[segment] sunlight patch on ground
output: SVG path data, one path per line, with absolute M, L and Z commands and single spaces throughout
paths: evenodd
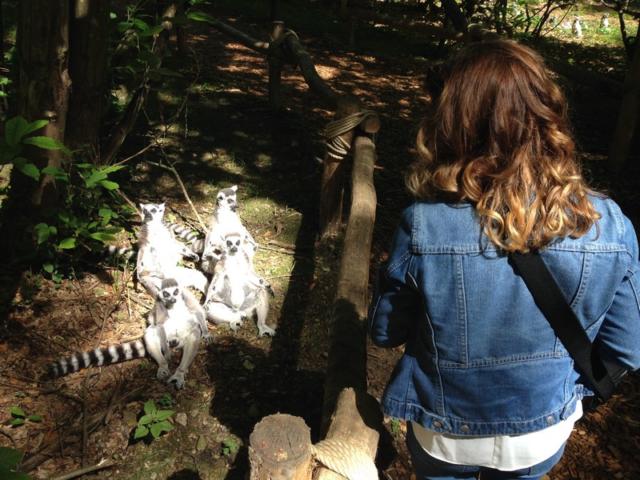
M 335 78 L 340 73 L 339 69 L 325 65 L 316 65 L 316 69 L 321 78 L 325 80 L 329 80 Z

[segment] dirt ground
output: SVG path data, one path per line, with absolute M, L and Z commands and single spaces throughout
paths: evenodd
M 175 164 L 200 215 L 206 219 L 211 212 L 213 195 L 220 187 L 239 185 L 240 214 L 261 247 L 257 256 L 257 271 L 271 282 L 276 292 L 268 322 L 278 328 L 275 338 L 258 338 L 256 326 L 247 321 L 237 333 L 223 327 L 212 327 L 215 342 L 200 352 L 189 372 L 185 389 L 177 392 L 155 380 L 155 365 L 145 360 L 71 375 L 50 385 L 36 382 L 48 362 L 66 354 L 139 337 L 144 328 L 144 317 L 152 300 L 134 281 L 130 270 L 91 264 L 58 285 L 32 272 L 23 272 L 0 342 L 0 445 L 21 449 L 33 478 L 45 479 L 106 459 L 115 465 L 96 474 L 94 478 L 137 479 L 245 479 L 249 433 L 260 418 L 279 411 L 303 417 L 317 440 L 329 336 L 326 325 L 335 285 L 340 248 L 333 244 L 320 245 L 315 242 L 319 166 L 315 158 L 324 155 L 318 132 L 331 117 L 307 90 L 301 76 L 290 68 L 284 74 L 285 110 L 277 114 L 268 109 L 264 58 L 201 25 L 188 29 L 188 42 L 198 61 L 174 60 L 185 72 L 184 79 L 164 84 L 150 102 L 149 114 L 122 154 L 123 158 L 140 150 L 155 136 L 157 146 L 137 157 L 128 177 L 120 180 L 125 194 L 135 201 L 165 200 L 170 207 L 170 217 L 195 224 L 195 218 L 172 174 L 146 163 L 170 158 Z M 401 173 L 410 161 L 417 123 L 430 101 L 422 88 L 427 59 L 412 56 L 378 57 L 364 50 L 348 51 L 320 36 L 300 31 L 318 65 L 318 72 L 331 84 L 358 95 L 366 105 L 382 114 L 382 128 L 377 140 L 379 160 L 375 178 L 379 201 L 372 256 L 372 274 L 386 253 L 399 211 L 410 201 L 403 190 Z M 630 376 L 612 400 L 578 422 L 561 463 L 549 474 L 552 480 L 640 479 L 640 390 L 637 376 Z M 619 99 L 603 96 L 560 77 L 570 97 L 576 132 L 589 173 L 596 185 L 609 190 L 636 222 L 640 217 L 637 195 L 638 170 L 633 168 L 614 183 L 605 179 L 603 164 Z M 405 424 L 386 418 L 378 462 L 385 479 L 413 479 L 404 443 Z M 152 442 L 134 441 L 132 435 L 145 403 L 149 399 L 175 411 L 173 431 Z M 370 393 L 379 398 L 402 348 L 387 350 L 370 346 L 368 356 Z M 13 428 L 7 425 L 13 405 L 43 419 Z M 244 31 L 261 32 L 254 19 L 228 13 L 222 17 Z M 176 118 L 172 118 L 186 94 L 187 102 Z

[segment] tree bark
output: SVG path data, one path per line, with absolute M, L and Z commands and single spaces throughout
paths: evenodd
M 68 69 L 68 48 L 69 0 L 24 0 L 19 3 L 17 29 L 18 81 L 17 112 L 27 120 L 48 119 L 49 123 L 38 135 L 46 135 L 63 143 L 68 104 L 70 81 Z M 13 168 L 10 179 L 11 189 L 9 197 L 2 210 L 2 232 L 0 232 L 0 246 L 9 256 L 30 250 L 32 243 L 25 235 L 31 225 L 44 214 L 45 207 L 49 208 L 55 205 L 57 198 L 55 184 L 51 178 L 45 176 L 39 183 Z M 31 148 L 22 153 L 40 169 L 49 166 L 61 166 L 63 153 L 58 150 L 46 150 Z
M 615 174 L 620 173 L 624 166 L 629 154 L 634 135 L 638 128 L 638 117 L 640 109 L 640 42 L 636 42 L 635 50 L 632 62 L 626 75 L 624 85 L 624 93 L 616 127 L 610 149 L 609 156 L 609 166 L 611 171 Z
M 97 149 L 105 96 L 106 85 L 109 7 L 109 0 L 73 0 L 73 8 L 70 29 L 70 73 L 73 84 L 69 104 L 68 124 L 65 139 L 66 145 L 74 149 L 85 146 L 95 153 Z
M 441 2 L 447 18 L 450 20 L 456 31 L 463 33 L 467 31 L 468 27 L 468 23 L 467 19 L 462 11 L 460 7 L 455 0 L 442 0 Z

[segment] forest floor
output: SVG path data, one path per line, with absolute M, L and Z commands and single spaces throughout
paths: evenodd
M 137 479 L 243 479 L 247 471 L 247 444 L 254 424 L 265 416 L 279 411 L 303 417 L 317 440 L 329 333 L 327 327 L 339 258 L 339 243 L 316 244 L 319 170 L 316 158 L 324 154 L 319 132 L 331 116 L 307 89 L 300 75 L 289 68 L 284 75 L 285 110 L 275 114 L 268 108 L 264 58 L 202 25 L 188 29 L 188 43 L 194 56 L 169 60 L 185 74 L 162 85 L 150 102 L 137 134 L 129 140 L 123 158 L 153 143 L 149 149 L 131 161 L 130 177 L 119 179 L 125 194 L 135 201 L 166 201 L 170 217 L 196 225 L 196 218 L 172 174 L 153 165 L 160 161 L 173 161 L 200 216 L 209 218 L 216 190 L 238 184 L 241 216 L 261 247 L 256 258 L 258 272 L 272 283 L 275 291 L 268 322 L 278 328 L 275 338 L 258 338 L 255 325 L 247 321 L 237 333 L 221 326 L 211 327 L 215 341 L 200 352 L 190 370 L 184 390 L 175 391 L 155 379 L 155 364 L 145 360 L 71 375 L 51 386 L 35 382 L 49 361 L 69 353 L 136 338 L 142 333 L 151 298 L 133 282 L 131 271 L 114 268 L 88 268 L 60 284 L 45 280 L 37 273 L 24 273 L 10 311 L 8 335 L 0 339 L 0 444 L 24 450 L 33 478 L 48 478 L 107 459 L 115 466 L 97 473 L 94 478 Z M 418 121 L 430 102 L 422 87 L 428 59 L 414 53 L 421 45 L 394 45 L 395 51 L 411 55 L 375 55 L 363 48 L 350 51 L 316 30 L 299 30 L 323 77 L 333 85 L 356 95 L 382 116 L 382 129 L 377 139 L 379 160 L 375 181 L 379 199 L 372 257 L 372 274 L 386 253 L 399 212 L 409 202 L 402 185 L 402 172 L 410 161 Z M 640 479 L 640 388 L 637 376 L 631 376 L 612 400 L 578 422 L 563 459 L 549 476 L 552 480 Z M 576 133 L 588 173 L 596 185 L 609 190 L 638 225 L 640 217 L 637 167 L 613 183 L 606 179 L 603 164 L 620 100 L 560 78 L 570 98 Z M 385 418 L 386 433 L 382 438 L 378 461 L 386 479 L 397 480 L 413 478 L 404 442 L 405 423 Z M 174 430 L 151 442 L 134 441 L 132 436 L 146 401 L 174 410 Z M 379 398 L 402 349 L 385 350 L 369 346 L 368 363 L 370 393 Z M 228 6 L 211 11 L 243 30 L 263 37 L 263 23 Z M 7 425 L 13 405 L 43 420 L 12 428 Z M 578 65 L 594 53 L 570 43 Z M 562 55 L 562 45 L 551 42 L 540 47 L 549 55 Z

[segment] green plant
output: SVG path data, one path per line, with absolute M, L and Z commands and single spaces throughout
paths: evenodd
M 30 145 L 49 150 L 61 150 L 68 155 L 72 154 L 65 146 L 53 138 L 42 136 L 33 136 L 32 133 L 48 124 L 48 120 L 38 120 L 30 123 L 20 116 L 9 119 L 5 124 L 5 136 L 0 142 L 0 164 L 10 163 L 22 173 L 38 182 L 46 174 L 56 181 L 62 193 L 58 203 L 52 211 L 47 212 L 47 218 L 33 227 L 33 236 L 37 249 L 36 255 L 41 260 L 43 270 L 55 281 L 61 280 L 65 253 L 81 245 L 92 251 L 95 243 L 107 243 L 115 240 L 115 235 L 123 229 L 115 223 L 132 213 L 132 209 L 123 203 L 117 195 L 119 184 L 112 180 L 111 175 L 126 167 L 119 165 L 102 166 L 91 163 L 79 163 L 69 162 L 64 168 L 49 166 L 41 169 L 21 155 L 25 146 Z
M 134 435 L 135 440 L 147 437 L 151 435 L 153 439 L 158 438 L 162 433 L 171 431 L 175 427 L 168 420 L 175 412 L 172 410 L 159 410 L 153 400 L 149 400 L 144 405 L 144 414 L 139 420 Z
M 173 407 L 174 401 L 174 400 L 170 393 L 164 393 L 160 398 L 158 401 L 158 405 L 163 408 L 169 408 Z
M 18 466 L 22 462 L 23 453 L 18 450 L 4 447 L 0 447 L 0 477 L 4 480 L 30 480 L 29 476 L 25 474 L 17 472 Z
M 231 437 L 222 440 L 222 454 L 227 457 L 235 455 L 238 451 L 240 447 L 239 442 L 235 439 Z
M 31 134 L 47 125 L 49 120 L 37 120 L 30 123 L 22 117 L 18 116 L 8 119 L 4 126 L 4 137 L 0 141 L 0 164 L 5 164 L 12 163 L 19 171 L 35 180 L 39 180 L 42 173 L 46 174 L 49 172 L 42 171 L 34 164 L 21 155 L 26 145 L 31 145 L 42 149 L 51 150 L 61 150 L 68 154 L 70 153 L 60 142 L 50 137 L 44 136 L 36 136 Z
M 37 414 L 31 415 L 27 415 L 24 410 L 17 406 L 12 406 L 10 409 L 11 419 L 9 422 L 10 425 L 15 427 L 20 426 L 25 424 L 27 420 L 31 422 L 38 423 L 42 421 L 42 416 Z
M 401 421 L 395 418 L 392 418 L 390 422 L 390 428 L 392 435 L 396 437 L 400 435 L 401 429 Z

